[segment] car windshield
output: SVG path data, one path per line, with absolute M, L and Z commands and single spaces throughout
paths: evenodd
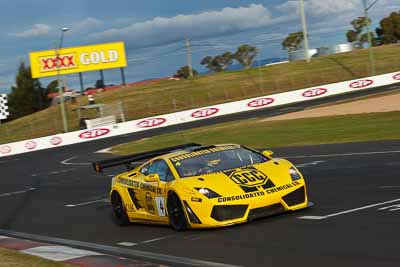
M 227 146 L 225 147 L 218 147 L 214 149 L 207 149 L 185 154 L 171 158 L 171 160 L 180 177 L 188 177 L 209 174 L 250 165 L 265 162 L 269 159 L 260 153 L 242 147 L 232 146 Z

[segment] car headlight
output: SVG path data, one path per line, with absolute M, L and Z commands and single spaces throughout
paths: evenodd
M 217 198 L 222 196 L 220 195 L 219 194 L 215 192 L 210 189 L 206 188 L 195 188 L 199 193 L 207 197 L 208 198 Z
M 302 179 L 300 174 L 299 173 L 295 168 L 291 167 L 289 170 L 289 173 L 292 179 L 292 181 L 298 180 Z

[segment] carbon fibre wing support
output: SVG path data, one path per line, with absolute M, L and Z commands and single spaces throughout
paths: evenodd
M 95 162 L 92 163 L 93 169 L 97 172 L 102 172 L 104 169 L 117 166 L 125 165 L 129 171 L 131 163 L 149 159 L 169 153 L 178 150 L 192 148 L 201 147 L 201 145 L 196 143 L 189 143 L 185 144 L 154 150 L 141 153 L 124 156 L 118 157 L 113 158 Z

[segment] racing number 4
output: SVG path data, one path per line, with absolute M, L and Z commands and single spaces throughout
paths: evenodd
M 155 197 L 156 203 L 158 214 L 160 216 L 166 216 L 165 207 L 164 197 Z

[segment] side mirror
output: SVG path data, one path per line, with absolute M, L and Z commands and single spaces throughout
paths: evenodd
M 145 182 L 160 182 L 160 178 L 158 174 L 151 174 L 147 176 L 144 179 Z
M 273 151 L 269 150 L 265 150 L 261 153 L 264 155 L 268 157 L 268 158 L 272 158 L 273 154 L 274 154 Z

